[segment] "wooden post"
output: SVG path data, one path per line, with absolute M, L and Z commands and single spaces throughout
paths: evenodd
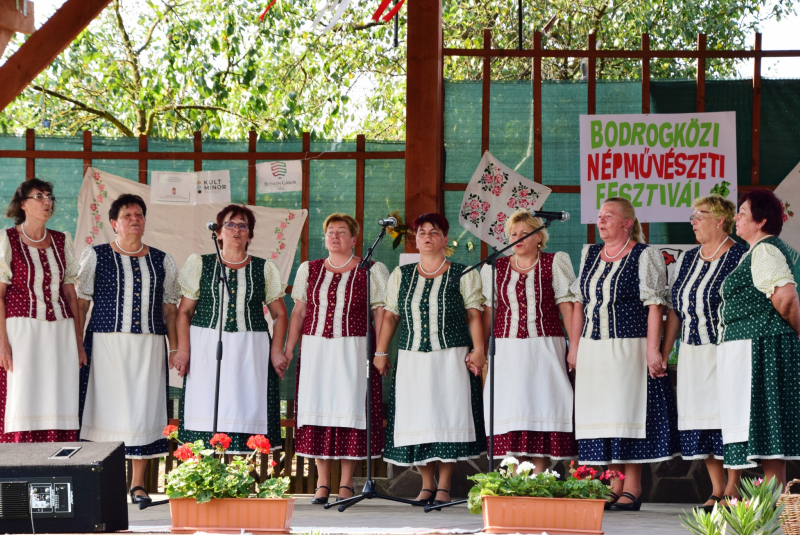
M 256 205 L 256 168 L 255 170 L 256 160 L 254 154 L 257 148 L 257 135 L 255 131 L 251 130 L 248 133 L 248 151 L 250 154 L 247 161 L 248 165 L 248 205 Z
M 408 3 L 407 18 L 407 106 L 406 135 L 405 192 L 405 221 L 411 221 L 423 213 L 435 211 L 441 206 L 442 187 L 444 178 L 443 160 L 443 122 L 437 118 L 442 117 L 443 103 L 443 55 L 442 0 L 416 0 Z M 405 252 L 413 252 L 413 244 L 406 240 Z
M 195 131 L 193 134 L 193 151 L 196 155 L 202 153 L 202 135 L 200 131 Z M 195 157 L 193 164 L 193 168 L 194 172 L 198 172 L 202 171 L 202 159 L 199 157 Z
M 35 177 L 35 159 L 32 155 L 26 158 L 26 180 L 29 180 Z M 34 129 L 26 129 L 26 151 L 35 151 L 35 133 Z
M 139 162 L 139 183 L 144 184 L 148 183 L 147 177 L 148 165 L 148 161 L 145 157 L 140 157 Z M 139 153 L 148 153 L 148 137 L 145 135 L 139 135 Z
M 697 49 L 699 53 L 697 61 L 696 86 L 696 112 L 701 113 L 705 112 L 705 93 L 706 71 L 706 60 L 705 56 L 706 48 L 706 34 L 699 33 L 697 39 Z
M 310 135 L 307 131 L 302 133 L 302 150 L 304 154 L 302 162 L 302 209 L 309 210 L 310 204 L 310 162 L 308 159 L 308 152 L 310 152 Z M 310 217 L 307 218 L 302 231 L 301 242 L 301 262 L 308 261 L 309 249 L 309 233 Z M 301 459 L 298 456 L 298 467 Z
M 533 119 L 534 123 L 534 181 L 540 184 L 542 183 L 542 105 L 541 99 L 542 89 L 542 76 L 541 72 L 542 62 L 541 49 L 542 51 L 542 34 L 539 30 L 534 33 L 533 47 L 536 54 L 533 59 L 533 95 L 534 115 Z
M 83 152 L 92 152 L 92 131 L 83 131 Z M 83 163 L 83 174 L 85 175 L 88 169 L 88 168 L 92 166 L 92 158 L 84 158 Z
M 363 252 L 364 224 L 365 182 L 365 161 L 362 157 L 356 160 L 356 184 L 355 207 L 355 219 L 359 226 L 359 234 L 356 245 L 355 254 L 361 257 Z M 365 135 L 358 135 L 356 141 L 356 151 L 359 153 L 365 153 Z
M 589 36 L 588 46 L 589 56 L 587 59 L 587 87 L 588 91 L 587 100 L 587 114 L 592 115 L 596 114 L 596 59 L 593 54 L 596 49 L 596 35 L 593 31 Z M 595 243 L 596 239 L 595 233 L 596 229 L 594 224 L 587 224 L 587 243 L 591 244 Z
M 758 186 L 760 182 L 760 135 L 761 113 L 761 55 L 757 54 L 754 58 L 753 87 L 751 138 L 751 186 Z M 762 48 L 762 33 L 755 33 L 754 51 L 760 52 Z
M 490 53 L 492 44 L 492 33 L 490 29 L 485 29 L 483 35 L 483 46 L 485 53 L 483 60 L 482 87 L 482 117 L 481 140 L 481 156 L 489 150 L 490 138 L 490 119 L 491 97 L 491 57 Z M 488 246 L 486 242 L 481 240 L 480 258 L 485 259 L 488 255 Z
M 642 58 L 642 77 L 641 81 L 642 87 L 642 114 L 650 114 L 650 55 L 646 53 L 650 50 L 650 41 L 649 34 L 642 34 L 642 50 L 646 54 Z M 649 241 L 649 224 L 645 222 L 642 226 L 642 232 L 646 241 Z

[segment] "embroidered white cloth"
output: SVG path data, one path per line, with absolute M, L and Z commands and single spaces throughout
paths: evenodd
M 13 372 L 7 374 L 7 390 L 5 404 L 4 433 L 14 432 L 58 429 L 71 430 L 79 428 L 78 412 L 79 386 L 79 364 L 74 322 L 72 318 L 55 321 L 43 321 L 31 318 L 16 317 L 6 319 L 6 328 L 14 363 Z
M 438 442 L 472 442 L 477 439 L 473 420 L 469 374 L 464 362 L 468 347 L 457 347 L 427 352 L 399 350 L 395 375 L 395 414 L 394 445 L 398 447 Z
M 575 393 L 575 427 L 577 439 L 615 438 L 646 439 L 647 377 L 648 371 L 646 361 L 646 338 L 612 338 L 600 340 L 581 338 L 578 349 Z M 603 384 L 602 392 L 596 387 Z
M 216 215 L 228 203 L 216 203 L 200 205 L 176 205 L 148 204 L 146 229 L 144 242 L 171 255 L 180 269 L 191 254 L 214 253 L 214 247 L 205 222 L 216 220 Z M 130 180 L 90 167 L 86 173 L 79 193 L 77 230 L 75 238 L 75 255 L 79 258 L 86 246 L 110 243 L 116 237 L 108 221 L 108 209 L 111 202 L 124 193 L 136 194 L 145 199 L 150 199 L 150 186 Z M 278 265 L 282 282 L 288 283 L 296 250 L 307 215 L 307 210 L 292 210 L 276 209 L 258 206 L 247 206 L 255 213 L 256 223 L 253 239 L 248 250 L 251 255 L 271 260 Z
M 366 429 L 366 399 L 367 383 L 366 352 L 366 337 L 344 337 L 324 338 L 320 336 L 303 335 L 302 340 L 302 362 L 298 384 L 298 403 L 297 426 L 311 425 L 326 427 L 343 427 L 359 429 Z
M 681 344 L 679 349 L 677 384 L 678 430 L 708 430 L 721 428 L 720 418 L 719 395 L 717 388 L 717 346 L 713 344 L 705 344 L 697 346 L 688 344 Z
M 573 391 L 567 375 L 566 364 L 566 343 L 564 338 L 548 337 L 527 338 L 529 339 L 505 338 L 496 339 L 494 410 L 494 434 L 499 435 L 514 431 L 559 432 L 571 432 L 573 428 Z M 489 423 L 489 388 L 491 376 L 490 366 L 484 389 L 484 419 Z
M 459 224 L 490 246 L 499 247 L 507 245 L 504 229 L 505 220 L 517 210 L 540 210 L 552 190 L 524 177 L 498 160 L 490 152 L 486 150 L 464 193 L 459 214 Z
M 720 421 L 724 444 L 749 441 L 749 433 L 751 396 L 752 360 L 752 343 L 750 339 L 725 342 L 717 346 L 717 381 L 720 415 Z

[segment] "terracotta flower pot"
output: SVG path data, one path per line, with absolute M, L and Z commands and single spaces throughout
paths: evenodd
M 213 499 L 209 502 L 200 504 L 193 498 L 183 498 L 181 499 L 170 499 L 171 525 L 171 533 L 194 533 L 200 531 L 218 533 L 232 533 L 239 534 L 243 532 L 262 533 L 289 533 L 295 498 L 235 498 Z
M 541 533 L 545 531 L 549 534 L 582 534 L 603 535 L 602 524 L 605 500 L 493 496 L 482 496 L 482 507 L 484 522 L 484 533 Z

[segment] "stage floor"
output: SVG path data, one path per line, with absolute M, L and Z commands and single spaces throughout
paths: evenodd
M 334 508 L 326 510 L 318 505 L 310 505 L 311 496 L 300 495 L 295 505 L 292 522 L 292 532 L 301 534 L 310 533 L 399 534 L 454 533 L 480 533 L 482 526 L 482 516 L 470 514 L 465 504 L 426 513 L 421 508 L 380 500 L 365 500 L 341 513 Z M 691 513 L 691 504 L 644 504 L 640 512 L 605 512 L 603 529 L 607 535 L 668 535 L 689 533 L 681 525 L 680 515 L 685 511 Z M 158 506 L 139 511 L 138 506 L 129 505 L 129 517 L 130 531 L 138 533 L 169 533 L 169 505 Z M 151 495 L 155 499 L 165 499 L 165 495 Z

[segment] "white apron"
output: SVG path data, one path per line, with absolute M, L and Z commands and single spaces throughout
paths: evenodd
M 298 386 L 298 402 L 297 427 L 309 425 L 325 427 L 342 427 L 360 429 L 366 429 L 367 356 L 366 351 L 366 337 L 348 337 L 326 338 L 317 336 L 303 335 L 302 340 L 302 361 Z
M 465 358 L 469 351 L 467 347 L 457 347 L 428 352 L 399 350 L 395 380 L 395 416 L 394 443 L 395 447 L 444 442 L 474 442 L 476 438 L 472 409 L 469 373 L 465 363 Z
M 752 348 L 751 339 L 725 342 L 717 346 L 717 384 L 719 396 L 720 420 L 723 439 L 723 444 L 749 441 L 752 365 Z
M 218 431 L 267 435 L 268 369 L 270 365 L 270 345 L 268 332 L 223 332 L 223 355 L 221 368 L 218 421 Z M 215 380 L 216 374 L 216 351 L 218 331 L 214 329 L 190 326 L 191 355 L 186 383 L 184 418 L 184 425 L 187 430 L 206 432 L 213 431 Z
M 575 408 L 575 430 L 577 439 L 618 438 L 646 439 L 647 385 L 646 338 L 620 338 L 601 340 L 580 338 L 576 367 Z
M 693 345 L 681 343 L 679 352 L 677 378 L 678 429 L 682 431 L 687 430 L 711 430 L 720 429 L 721 425 L 720 421 L 719 394 L 717 388 L 717 346 L 713 344 Z
M 571 432 L 573 428 L 573 390 L 567 375 L 566 364 L 566 340 L 562 337 L 539 337 L 526 339 L 510 338 L 496 338 L 494 409 L 494 434 L 500 435 L 515 431 L 556 432 Z M 489 420 L 491 365 L 484 389 L 484 416 L 488 430 Z
M 92 333 L 92 357 L 80 438 L 92 441 L 123 441 L 127 447 L 148 445 L 163 437 L 163 429 L 167 425 L 166 396 L 166 360 L 165 339 L 164 335 L 124 333 Z
M 78 408 L 79 390 L 79 363 L 74 323 L 73 319 L 46 321 L 29 318 L 6 318 L 6 329 L 13 360 L 13 371 L 7 374 L 7 391 L 5 405 L 4 433 L 46 430 L 77 430 L 79 426 Z

